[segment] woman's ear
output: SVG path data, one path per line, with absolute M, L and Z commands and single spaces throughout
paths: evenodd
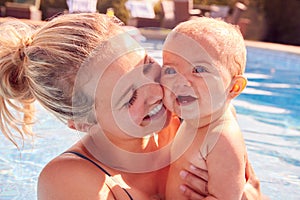
M 231 84 L 230 95 L 232 99 L 239 95 L 244 89 L 246 87 L 247 83 L 247 79 L 242 75 L 238 75 L 236 76 L 232 79 Z
M 68 120 L 67 123 L 68 127 L 72 129 L 75 129 L 76 130 L 75 124 L 73 120 Z
M 91 124 L 85 123 L 78 123 L 73 121 L 75 120 L 69 120 L 67 121 L 68 125 L 69 128 L 83 132 L 87 132 L 91 126 Z

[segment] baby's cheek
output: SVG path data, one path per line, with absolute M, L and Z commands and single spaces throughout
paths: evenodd
M 164 88 L 164 93 L 163 102 L 166 108 L 171 111 L 173 112 L 174 110 L 174 102 L 176 101 L 175 97 L 176 98 L 174 94 L 171 91 L 171 90 Z
M 175 98 L 176 98 L 172 90 L 173 81 L 166 77 L 167 76 L 162 76 L 160 82 L 162 86 L 163 90 L 163 102 L 165 107 L 169 110 L 173 112 L 174 111 L 174 107 L 173 103 Z

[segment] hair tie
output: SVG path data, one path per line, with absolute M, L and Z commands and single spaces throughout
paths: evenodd
M 24 53 L 25 48 L 27 48 L 30 44 L 31 46 L 32 41 L 32 38 L 30 37 L 28 38 L 24 41 L 21 42 L 21 45 L 18 50 L 19 59 L 23 62 L 25 57 L 25 51 Z
M 24 51 L 24 47 L 20 47 L 18 51 L 19 57 L 21 61 L 24 61 L 25 54 Z

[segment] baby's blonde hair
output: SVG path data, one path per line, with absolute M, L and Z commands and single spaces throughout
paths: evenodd
M 13 130 L 18 132 L 22 138 L 26 135 L 32 135 L 32 131 L 28 128 L 33 122 L 33 115 L 34 111 L 32 104 L 35 100 L 39 101 L 41 105 L 65 122 L 69 119 L 73 119 L 76 114 L 84 115 L 90 110 L 93 103 L 88 97 L 81 97 L 85 100 L 76 108 L 72 107 L 72 99 L 74 83 L 76 75 L 80 67 L 89 57 L 92 52 L 103 42 L 117 34 L 123 32 L 122 28 L 110 18 L 102 14 L 90 13 L 88 14 L 68 14 L 59 16 L 46 23 L 39 28 L 34 29 L 28 25 L 16 20 L 4 23 L 0 25 L 0 127 L 1 132 L 15 144 L 17 145 L 14 137 Z M 23 117 L 20 117 L 19 113 L 23 113 Z M 12 111 L 13 108 L 17 112 Z
M 181 23 L 175 27 L 174 31 L 178 33 L 184 34 L 189 37 L 201 43 L 207 51 L 218 59 L 219 59 L 222 65 L 227 68 L 232 76 L 242 74 L 244 73 L 246 64 L 246 49 L 243 37 L 238 27 L 229 23 L 227 23 L 220 19 L 211 18 L 207 17 L 201 17 L 194 19 Z

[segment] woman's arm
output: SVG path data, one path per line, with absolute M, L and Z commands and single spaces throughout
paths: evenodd
M 204 191 L 207 186 L 207 182 L 204 180 L 207 180 L 207 173 L 203 170 L 194 166 L 192 166 L 187 170 L 189 171 L 183 170 L 182 170 L 180 174 L 183 179 L 185 180 L 186 184 L 182 186 L 182 191 L 185 196 L 192 200 L 199 200 L 205 197 L 199 193 L 198 195 L 199 191 Z M 247 160 L 246 169 L 246 181 L 247 181 L 244 188 L 242 200 L 256 200 L 267 199 L 269 198 L 263 196 L 260 189 L 260 182 L 255 173 L 249 161 L 250 160 Z

